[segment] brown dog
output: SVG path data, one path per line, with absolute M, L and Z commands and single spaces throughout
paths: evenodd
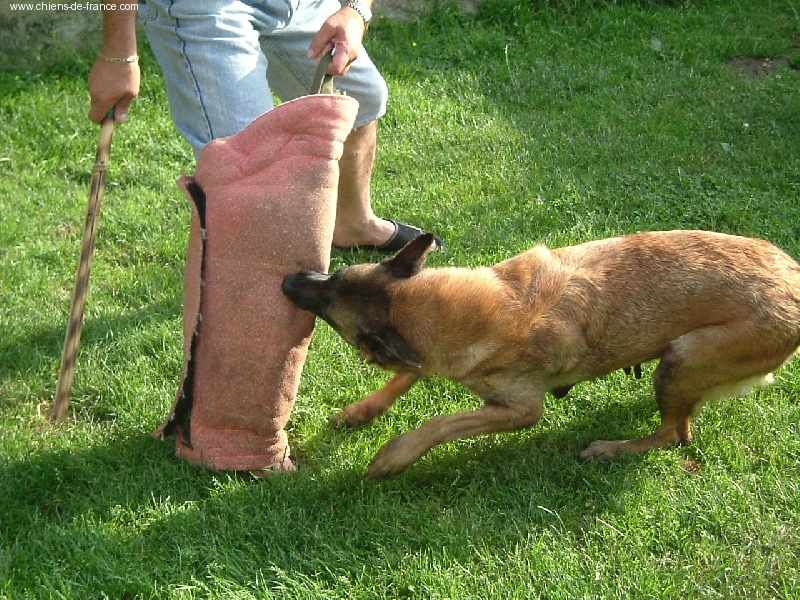
M 534 425 L 542 414 L 545 391 L 564 393 L 573 384 L 654 359 L 661 359 L 653 377 L 662 424 L 651 436 L 626 441 L 595 441 L 579 454 L 582 459 L 602 459 L 691 441 L 690 423 L 693 412 L 706 400 L 745 393 L 755 384 L 771 382 L 771 373 L 790 358 L 800 344 L 800 264 L 766 241 L 699 231 L 639 233 L 552 250 L 541 245 L 490 268 L 422 268 L 433 245 L 433 237 L 426 233 L 380 264 L 351 266 L 330 275 L 304 271 L 285 278 L 283 292 L 296 304 L 324 319 L 367 360 L 398 373 L 385 387 L 343 410 L 337 419 L 351 426 L 365 424 L 386 410 L 420 378 L 436 374 L 466 385 L 485 401 L 478 410 L 437 417 L 387 443 L 372 461 L 367 475 L 386 478 L 403 471 L 437 444 L 473 435 L 516 430 Z

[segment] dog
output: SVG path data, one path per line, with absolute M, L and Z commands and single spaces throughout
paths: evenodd
M 448 267 L 422 268 L 435 245 L 433 235 L 424 233 L 382 263 L 348 266 L 331 275 L 307 271 L 287 275 L 281 289 L 293 303 L 326 321 L 368 361 L 397 373 L 384 387 L 344 409 L 335 419 L 351 427 L 365 424 L 384 412 L 420 378 L 436 375 L 464 384 L 484 401 L 481 409 L 437 417 L 389 441 L 372 460 L 366 476 L 384 478 L 404 471 L 434 446 L 464 437 L 533 427 L 542 415 L 545 392 L 565 395 L 571 385 L 659 359 L 653 378 L 661 425 L 650 435 L 637 439 L 593 442 L 580 453 L 580 459 L 610 459 L 618 455 L 691 442 L 691 416 L 705 401 L 747 393 L 756 385 L 771 383 L 772 373 L 792 356 L 800 344 L 800 265 L 783 251 L 763 240 L 702 231 L 641 232 L 552 250 L 542 245 L 490 267 L 468 268 Z

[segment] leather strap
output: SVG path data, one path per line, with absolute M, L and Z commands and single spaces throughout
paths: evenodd
M 333 56 L 332 52 L 325 55 L 321 58 L 312 83 L 310 91 L 311 94 L 335 94 L 336 90 L 333 83 L 333 76 L 328 74 L 327 70 L 332 61 Z

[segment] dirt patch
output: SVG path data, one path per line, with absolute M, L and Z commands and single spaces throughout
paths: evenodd
M 777 68 L 782 67 L 788 67 L 796 70 L 800 69 L 800 39 L 794 41 L 792 49 L 783 56 L 775 58 L 752 56 L 736 56 L 727 63 L 727 67 L 737 72 L 740 76 L 747 77 L 757 77 L 765 75 Z
M 738 72 L 740 76 L 758 77 L 767 74 L 776 68 L 789 65 L 789 60 L 784 57 L 774 59 L 762 57 L 748 56 L 741 56 L 731 59 L 727 64 L 728 68 Z

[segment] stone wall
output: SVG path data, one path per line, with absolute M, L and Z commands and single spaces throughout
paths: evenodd
M 102 19 L 99 12 L 88 10 L 13 10 L 11 4 L 18 4 L 9 0 L 0 0 L 0 63 L 0 69 L 37 69 L 62 59 L 66 55 L 72 54 L 79 56 L 95 51 L 99 47 L 102 36 Z M 28 4 L 35 8 L 50 3 L 22 0 L 19 4 Z M 70 0 L 61 0 L 63 4 L 68 4 Z
M 454 2 L 443 2 L 440 0 L 374 0 L 374 11 L 376 15 L 381 15 L 393 19 L 411 19 L 420 14 L 423 14 L 435 9 L 439 5 L 445 4 L 452 5 Z M 481 0 L 455 0 L 455 3 L 463 10 L 468 13 L 476 13 Z

